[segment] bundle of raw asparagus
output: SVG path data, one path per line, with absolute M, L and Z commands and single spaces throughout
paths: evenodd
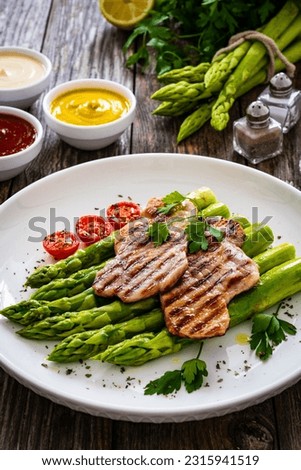
M 180 127 L 177 139 L 178 143 L 198 130 L 210 119 L 214 130 L 224 130 L 229 120 L 229 112 L 236 99 L 243 95 L 256 86 L 263 83 L 267 80 L 270 58 L 266 46 L 257 40 L 246 40 L 232 50 L 216 56 L 211 63 L 202 63 L 196 66 L 187 66 L 181 69 L 174 69 L 157 77 L 164 85 L 153 94 L 152 98 L 162 102 L 153 112 L 153 114 L 163 116 L 186 116 Z M 272 39 L 288 61 L 293 64 L 301 60 L 301 11 L 300 2 L 288 0 L 278 14 L 266 25 L 259 32 Z M 285 69 L 287 65 L 276 55 L 274 69 L 275 73 Z
M 28 277 L 26 284 L 35 289 L 30 298 L 3 309 L 0 313 L 23 327 L 17 333 L 23 337 L 38 340 L 61 340 L 50 353 L 48 360 L 63 363 L 91 358 L 119 365 L 137 366 L 154 359 L 179 351 L 185 346 L 192 344 L 192 340 L 177 337 L 170 334 L 165 327 L 164 319 L 158 297 L 153 297 L 137 302 L 125 304 L 119 300 L 112 301 L 96 296 L 91 286 L 98 271 L 114 254 L 114 234 L 63 260 L 51 265 L 40 266 Z M 203 217 L 218 216 L 235 218 L 244 228 L 246 238 L 242 247 L 246 254 L 254 259 L 258 265 L 260 273 L 260 283 L 248 291 L 234 298 L 228 305 L 231 321 L 230 325 L 234 326 L 278 303 L 284 299 L 301 291 L 301 258 L 296 258 L 295 248 L 290 242 L 271 247 L 274 237 L 271 228 L 267 226 L 253 225 L 243 216 L 231 215 L 229 208 L 217 199 L 214 193 L 208 188 L 202 188 L 191 193 L 198 206 L 199 213 Z

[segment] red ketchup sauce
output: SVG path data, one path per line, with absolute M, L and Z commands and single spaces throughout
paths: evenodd
M 24 119 L 18 116 L 2 113 L 0 113 L 0 157 L 9 155 L 14 154 L 29 147 L 35 140 L 37 135 L 37 131 L 33 125 Z

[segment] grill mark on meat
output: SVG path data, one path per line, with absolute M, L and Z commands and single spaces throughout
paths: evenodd
M 113 297 L 115 294 L 116 281 L 118 284 L 118 280 L 123 271 L 120 259 L 115 258 L 107 263 L 103 271 L 101 271 L 97 274 L 93 284 L 94 289 L 96 294 L 101 291 L 101 297 Z
M 229 315 L 227 305 L 234 295 L 248 289 L 257 282 L 259 275 L 257 266 L 240 249 L 245 237 L 244 232 L 237 222 L 217 217 L 206 221 L 225 233 L 225 240 L 219 244 L 212 236 L 208 235 L 209 247 L 207 251 L 187 255 L 187 243 L 185 234 L 179 237 L 179 227 L 185 228 L 185 221 L 181 220 L 178 226 L 171 227 L 171 220 L 169 220 L 170 237 L 164 244 L 156 248 L 149 238 L 147 231 L 149 220 L 167 220 L 156 211 L 161 202 L 155 200 L 156 209 L 145 213 L 146 217 L 124 227 L 115 243 L 116 258 L 98 273 L 93 287 L 98 295 L 117 296 L 125 302 L 133 302 L 160 293 L 167 327 L 172 334 L 198 339 L 225 334 L 229 324 Z
M 167 284 L 166 288 L 168 288 L 170 275 L 175 268 L 175 264 L 177 264 L 179 260 L 177 254 L 170 251 L 165 251 L 164 253 L 156 254 L 155 258 L 150 259 L 143 257 L 142 264 L 139 266 L 135 266 L 135 270 L 132 270 L 130 265 L 127 269 L 126 274 L 127 283 L 126 286 L 122 285 L 117 289 L 117 295 L 121 295 L 122 297 L 132 295 L 136 291 L 138 291 L 142 294 L 150 291 L 156 293 L 158 292 L 156 284 L 159 283 L 164 283 L 160 290 L 165 290 L 165 284 Z M 150 287 L 150 277 L 153 280 Z
M 182 277 L 170 291 L 160 296 L 167 327 L 171 333 L 179 336 L 200 339 L 224 334 L 228 328 L 230 320 L 227 305 L 232 298 L 239 293 L 252 287 L 259 279 L 258 266 L 248 257 L 231 241 L 226 239 L 213 251 L 201 251 L 188 255 L 189 267 Z
M 172 246 L 170 250 L 154 249 L 153 244 L 149 242 L 149 249 L 145 250 L 143 258 L 141 255 L 141 249 L 135 253 L 128 252 L 124 253 L 122 257 L 123 263 L 124 268 L 127 269 L 129 275 L 136 276 L 139 271 L 146 270 L 157 269 L 161 267 L 169 256 L 175 256 L 176 252 L 175 254 L 172 250 Z
M 187 240 L 184 231 L 180 235 L 178 230 L 170 229 L 170 235 L 168 240 L 162 245 L 156 247 L 153 242 L 149 240 L 147 233 L 148 223 L 147 219 L 140 219 L 131 226 L 125 227 L 120 231 L 120 236 L 115 245 L 115 250 L 117 254 L 112 264 L 108 263 L 97 275 L 93 287 L 97 295 L 108 297 L 109 296 L 117 296 L 125 302 L 132 302 L 143 299 L 167 290 L 171 288 L 183 274 L 188 267 L 187 252 Z
M 205 283 L 208 283 L 220 270 L 220 264 L 221 260 L 213 259 L 214 265 L 211 258 L 208 259 L 209 255 L 208 251 L 202 257 L 198 255 L 189 255 L 189 275 L 185 276 L 185 304 L 188 305 L 194 302 L 196 298 L 206 294 L 205 287 Z M 166 294 L 164 304 L 167 307 L 172 301 L 173 303 L 183 297 L 183 290 L 182 283 L 181 281 L 178 290 L 176 285 L 170 295 Z M 224 262 L 228 261 L 232 254 L 231 250 L 226 248 L 222 253 L 227 256 Z M 219 280 L 219 279 L 213 282 L 207 287 L 207 291 L 212 289 Z M 209 272 L 200 278 L 197 276 L 199 272 L 205 272 L 205 268 Z M 211 267 L 211 271 L 209 271 L 208 267 Z M 204 262 L 203 258 L 207 258 Z M 189 299 L 186 297 L 189 295 Z

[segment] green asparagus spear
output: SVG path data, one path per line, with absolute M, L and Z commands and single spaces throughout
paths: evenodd
M 98 354 L 91 359 L 93 359 L 118 365 L 129 366 L 139 366 L 151 360 L 153 360 L 166 355 L 178 352 L 186 345 L 194 343 L 190 340 L 181 338 L 171 335 L 165 328 L 157 334 L 153 332 L 138 334 L 133 337 L 115 345 L 108 346 L 105 351 Z
M 208 207 L 212 204 L 216 203 L 217 201 L 216 195 L 214 193 L 211 189 L 205 186 L 203 186 L 187 194 L 187 198 L 193 200 L 194 204 L 196 205 L 198 210 L 200 211 Z
M 50 339 L 52 340 L 61 338 L 88 330 L 93 330 L 104 326 L 111 323 L 116 323 L 148 311 L 158 306 L 159 301 L 156 296 L 133 303 L 126 304 L 118 300 L 114 301 L 106 305 L 89 309 L 72 312 L 66 312 L 59 315 L 55 315 L 29 325 L 17 332 L 21 336 L 32 339 Z
M 159 75 L 158 76 L 158 80 L 167 84 L 181 81 L 185 81 L 191 83 L 199 83 L 203 81 L 206 73 L 210 67 L 210 63 L 205 62 L 199 64 L 195 66 L 189 65 L 179 69 L 174 69 Z
M 189 115 L 187 117 L 181 124 L 177 138 L 177 143 L 179 143 L 190 135 L 194 133 L 198 130 L 210 119 L 213 106 L 214 106 L 215 100 L 205 102 L 199 105 L 197 109 Z
M 63 340 L 55 347 L 47 358 L 48 360 L 61 363 L 66 362 L 71 362 L 79 360 L 85 360 L 105 350 L 108 345 L 119 343 L 137 334 L 148 331 L 154 332 L 160 330 L 164 325 L 164 318 L 161 309 L 154 309 L 149 312 L 116 324 L 109 324 L 97 330 L 86 331 L 82 333 L 76 334 L 69 336 Z
M 206 91 L 204 83 L 191 83 L 184 81 L 179 81 L 181 82 L 172 83 L 158 89 L 150 98 L 161 101 L 188 102 L 200 100 L 200 96 L 204 97 L 204 94 Z
M 96 266 L 92 266 L 88 268 L 81 270 L 71 275 L 67 278 L 61 278 L 55 279 L 47 284 L 42 286 L 33 293 L 30 298 L 32 299 L 39 300 L 52 301 L 64 297 L 70 297 L 79 293 L 85 290 L 91 286 L 93 282 L 98 271 L 104 267 L 106 263 L 106 261 Z
M 51 280 L 59 278 L 68 277 L 73 273 L 82 269 L 97 265 L 101 263 L 114 255 L 114 246 L 115 232 L 109 236 L 89 246 L 83 250 L 79 250 L 73 255 L 63 260 L 61 260 L 52 265 L 41 266 L 38 268 L 27 278 L 26 285 L 35 288 L 39 287 L 50 282 Z
M 203 218 L 219 216 L 226 218 L 229 218 L 231 214 L 229 209 L 227 205 L 221 202 L 217 202 L 212 204 L 211 204 L 207 207 L 203 209 L 200 213 Z
M 230 218 L 238 222 L 241 226 L 241 227 L 245 229 L 246 228 L 251 226 L 251 222 L 244 216 L 240 214 L 232 214 Z
M 163 101 L 152 113 L 152 114 L 162 116 L 180 116 L 187 113 L 192 111 L 198 104 L 198 102 L 190 101 Z
M 64 297 L 50 302 L 33 300 L 22 301 L 17 304 L 4 308 L 0 313 L 11 320 L 26 326 L 54 315 L 70 311 L 79 311 L 97 307 L 109 303 L 111 299 L 105 299 L 95 295 L 92 287 L 72 297 Z M 252 257 L 260 253 L 269 247 L 273 241 L 273 233 L 269 226 L 252 225 L 246 228 L 246 239 L 242 247 L 246 254 Z M 208 207 L 209 201 L 217 201 L 214 193 L 209 188 L 203 187 L 198 190 L 192 192 L 188 194 L 196 203 L 199 209 Z
M 102 345 L 104 344 L 103 340 L 105 332 L 112 331 L 114 335 L 114 343 L 121 342 L 124 338 L 120 335 L 124 334 L 119 329 L 123 325 L 129 324 L 131 328 L 130 332 L 133 333 L 133 325 L 137 324 L 132 320 L 118 325 L 118 335 L 115 335 L 115 327 L 108 326 L 98 331 L 93 330 L 67 336 L 54 350 L 48 359 L 59 362 L 69 362 L 80 359 L 86 359 L 99 353 L 103 350 Z M 286 261 L 293 259 L 295 251 L 294 246 L 288 243 L 283 243 L 277 247 L 269 249 L 262 254 L 254 258 L 258 265 L 261 274 L 272 268 L 281 264 Z M 153 306 L 146 303 L 153 300 L 141 301 L 139 308 L 136 304 L 131 304 L 140 313 L 149 307 Z M 148 330 L 154 331 L 157 327 L 157 323 L 152 323 L 151 313 L 148 319 Z M 95 349 L 94 346 L 100 346 L 99 350 Z M 110 344 L 112 344 L 112 336 L 110 336 Z M 248 306 L 248 297 L 245 302 Z M 59 330 L 64 330 L 61 326 Z M 132 312 L 134 316 L 137 313 Z M 61 325 L 65 325 L 62 321 Z M 138 333 L 138 329 L 134 332 Z M 159 319 L 159 312 L 157 314 Z
M 91 309 L 109 303 L 111 299 L 106 299 L 96 296 L 92 287 L 72 297 L 65 297 L 49 302 L 43 301 L 39 302 L 34 300 L 30 301 L 22 301 L 15 305 L 7 307 L 0 311 L 1 314 L 7 318 L 20 324 L 25 326 L 53 315 L 71 311 L 78 311 Z M 36 302 L 33 305 L 32 302 Z
M 248 319 L 253 315 L 264 311 L 280 302 L 286 298 L 300 292 L 301 288 L 301 257 L 288 261 L 269 270 L 261 276 L 260 281 L 257 285 L 248 291 L 237 296 L 229 304 L 229 313 L 231 318 L 230 325 L 234 326 Z
M 54 339 L 66 336 L 85 329 L 90 329 L 102 326 L 106 322 L 115 322 L 133 313 L 144 311 L 153 308 L 157 305 L 158 301 L 156 297 L 152 297 L 132 304 L 123 304 L 119 300 L 107 305 L 77 312 L 67 312 L 62 314 L 49 317 L 39 322 L 34 323 L 19 331 L 18 333 L 25 337 L 39 339 L 47 338 Z M 284 243 L 266 250 L 253 258 L 258 265 L 261 274 L 262 274 L 274 267 L 294 258 L 295 256 L 295 246 L 289 243 Z
M 257 41 L 255 41 L 252 45 L 243 59 L 239 63 L 232 74 L 229 77 L 220 93 L 218 98 L 212 110 L 211 125 L 217 130 L 221 130 L 225 128 L 228 122 L 229 118 L 228 112 L 234 102 L 240 86 L 244 83 L 254 74 L 254 70 L 258 69 L 258 64 L 263 57 L 267 54 L 265 46 Z M 297 17 L 299 10 L 296 4 L 292 1 L 288 1 L 280 11 L 268 24 L 265 28 L 265 34 L 276 41 L 289 26 L 292 21 Z
M 266 57 L 258 67 L 258 71 L 247 80 L 240 85 L 235 95 L 235 99 L 236 99 L 244 95 L 255 87 L 265 82 L 267 75 L 267 66 L 268 60 Z M 187 138 L 202 127 L 210 119 L 210 115 L 206 121 L 201 114 L 202 119 L 198 122 L 194 123 L 192 118 L 188 116 L 184 126 L 184 120 L 182 124 L 184 130 L 179 129 L 178 142 L 179 142 Z M 285 49 L 283 53 L 288 60 L 292 63 L 298 63 L 301 59 L 301 41 L 299 40 Z M 285 69 L 285 66 L 279 58 L 276 58 L 275 63 L 275 72 L 279 72 Z M 223 124 L 226 126 L 229 118 L 228 112 L 225 106 L 226 119 Z M 227 107 L 228 111 L 234 102 L 234 99 Z M 193 125 L 190 125 L 191 121 Z M 195 103 L 197 106 L 198 102 Z
M 254 224 L 244 229 L 246 236 L 246 238 L 242 246 L 242 249 L 249 257 L 253 257 L 261 253 L 269 247 L 270 247 L 274 240 L 274 235 L 272 229 L 268 226 L 258 224 Z
M 204 80 L 206 88 L 218 91 L 222 89 L 224 83 L 231 73 L 237 66 L 241 59 L 243 59 L 250 48 L 252 42 L 248 41 L 245 41 L 232 51 L 226 54 L 224 58 L 216 63 L 214 61 L 206 73 Z M 296 37 L 296 31 L 301 31 L 301 15 L 298 15 L 291 23 L 288 17 L 286 17 L 289 23 L 289 27 L 285 29 L 281 35 L 277 37 L 277 44 L 280 50 L 284 50 L 287 46 L 293 42 Z M 267 65 L 269 59 L 264 56 L 264 61 L 260 60 L 257 65 L 257 69 L 259 70 Z M 271 31 L 271 27 L 269 25 L 262 28 L 261 32 L 268 35 L 269 31 Z M 251 70 L 251 75 L 254 73 Z M 272 23 L 272 28 L 274 27 Z
M 204 79 L 205 87 L 215 91 L 220 91 L 224 83 L 231 73 L 237 66 L 240 61 L 245 55 L 249 49 L 251 45 L 250 41 L 244 41 L 244 42 L 226 55 L 224 59 L 219 62 L 213 62 L 211 66 L 206 73 Z
M 40 301 L 32 299 L 28 299 L 30 300 L 25 300 L 21 301 L 16 304 L 6 307 L 0 311 L 0 314 L 12 321 L 19 323 L 21 323 L 24 316 L 27 312 L 35 311 L 37 309 L 48 305 L 48 301 Z
M 73 255 L 52 265 L 42 266 L 38 268 L 27 278 L 26 285 L 35 288 L 37 288 L 47 284 L 54 279 L 62 278 L 66 278 L 82 269 L 88 268 L 92 266 L 95 266 L 107 260 L 114 255 L 114 242 L 117 232 L 114 233 L 102 240 L 89 246 L 83 250 L 79 250 Z M 200 190 L 200 197 L 203 197 L 206 202 L 206 194 L 202 196 L 202 187 Z M 213 192 L 206 187 L 207 192 Z M 212 202 L 210 199 L 207 204 Z
M 237 98 L 245 94 L 252 89 L 258 85 L 262 84 L 266 81 L 267 75 L 267 66 L 268 61 L 269 60 L 265 59 L 262 64 L 261 68 L 251 77 L 246 82 L 242 83 L 235 96 Z M 301 41 L 298 40 L 284 49 L 283 53 L 289 62 L 293 63 L 298 63 L 301 59 Z M 277 57 L 275 61 L 275 72 L 277 73 L 285 69 L 285 64 Z M 301 14 L 300 16 L 300 22 L 301 20 Z
M 101 346 L 98 351 L 94 346 L 102 345 L 102 340 L 105 329 L 102 329 L 98 332 L 94 330 L 73 335 L 66 338 L 55 348 L 48 359 L 58 362 L 69 362 L 80 359 L 86 359 L 100 353 L 103 349 Z M 261 275 L 274 267 L 282 264 L 295 258 L 295 247 L 289 243 L 283 243 L 283 244 L 267 250 L 261 254 L 254 257 L 254 260 L 258 265 Z M 150 321 L 150 330 L 154 332 L 154 330 Z M 118 336 L 117 338 L 119 343 L 122 339 Z M 248 298 L 245 299 L 245 304 L 248 304 Z M 98 335 L 100 335 L 100 341 L 98 341 Z M 122 324 L 118 325 L 121 327 Z
M 296 251 L 294 246 L 290 243 L 283 243 L 279 245 L 266 250 L 259 254 L 254 256 L 253 260 L 257 263 L 260 273 L 263 274 L 273 268 L 295 258 L 296 256 Z
M 230 328 L 246 320 L 256 313 L 260 313 L 268 308 L 273 306 L 288 297 L 301 291 L 301 257 L 287 262 L 273 268 L 262 275 L 260 283 L 255 287 L 244 293 L 236 297 L 229 303 Z M 193 344 L 192 340 L 180 338 L 169 334 L 165 328 L 159 333 L 147 333 L 134 336 L 130 339 L 109 347 L 92 358 L 117 365 L 130 366 L 139 366 L 151 360 L 156 359 L 165 355 L 177 352 L 189 344 Z M 276 284 L 279 288 L 275 289 Z

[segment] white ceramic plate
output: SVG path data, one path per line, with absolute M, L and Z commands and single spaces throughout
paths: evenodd
M 271 217 L 269 224 L 275 232 L 275 244 L 285 241 L 292 241 L 301 256 L 300 238 L 301 228 L 300 210 L 301 204 L 301 193 L 289 185 L 264 173 L 236 164 L 211 158 L 176 154 L 142 154 L 116 157 L 91 162 L 64 170 L 49 176 L 20 191 L 0 207 L 1 308 L 28 297 L 30 293 L 22 291 L 22 285 L 26 277 L 43 257 L 48 262 L 38 240 L 41 230 L 58 229 L 69 220 L 72 227 L 74 217 L 87 213 L 98 213 L 100 209 L 123 197 L 145 204 L 148 198 L 154 195 L 163 195 L 175 190 L 185 193 L 204 185 L 211 187 L 219 199 L 228 204 L 232 211 L 243 214 L 254 221 Z M 180 422 L 218 416 L 256 404 L 280 392 L 301 378 L 301 316 L 297 314 L 300 309 L 301 295 L 296 295 L 290 303 L 294 322 L 299 332 L 277 347 L 272 359 L 264 363 L 257 360 L 246 344 L 241 345 L 237 340 L 237 335 L 251 332 L 248 322 L 231 330 L 223 337 L 207 341 L 203 349 L 202 358 L 206 361 L 209 373 L 207 386 L 191 394 L 186 393 L 185 388 L 172 397 L 144 395 L 144 386 L 167 371 L 179 368 L 184 360 L 195 356 L 197 349 L 193 346 L 177 354 L 154 361 L 138 368 L 128 368 L 122 373 L 119 367 L 89 361 L 82 364 L 57 365 L 46 362 L 45 357 L 54 343 L 25 340 L 15 334 L 16 326 L 2 317 L 0 321 L 0 363 L 7 372 L 35 392 L 65 406 L 94 415 L 123 420 L 161 422 Z

